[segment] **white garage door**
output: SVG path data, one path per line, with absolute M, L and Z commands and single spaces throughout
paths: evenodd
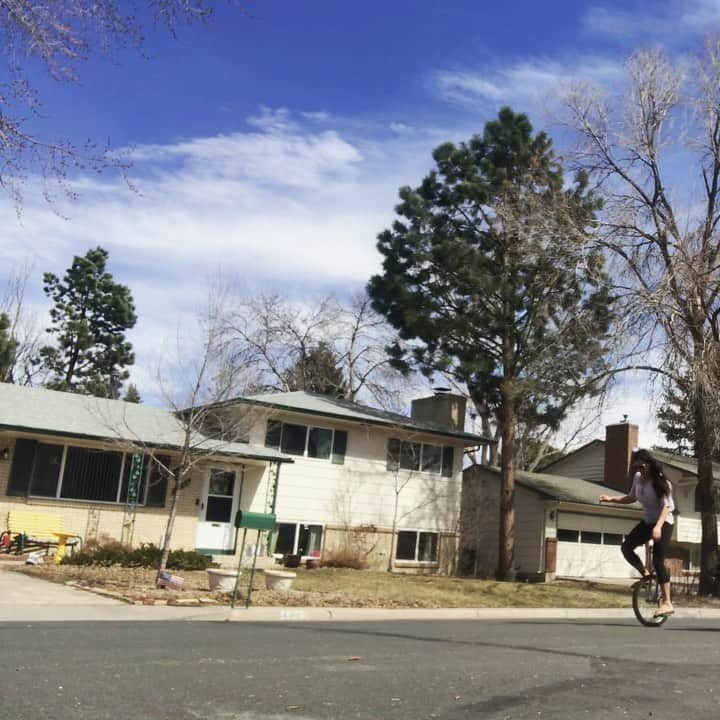
M 592 578 L 631 578 L 637 576 L 637 572 L 626 562 L 621 553 L 620 546 L 625 535 L 634 526 L 635 522 L 617 519 L 559 512 L 558 521 L 557 564 L 556 576 Z

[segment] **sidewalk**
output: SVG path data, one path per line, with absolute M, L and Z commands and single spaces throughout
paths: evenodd
M 326 622 L 449 620 L 511 620 L 634 619 L 631 608 L 623 609 L 511 608 L 395 609 L 356 608 L 245 607 L 186 607 L 133 605 L 77 588 L 57 584 L 0 568 L 0 622 L 98 622 L 198 621 L 221 622 Z M 720 609 L 676 608 L 675 618 L 720 619 Z

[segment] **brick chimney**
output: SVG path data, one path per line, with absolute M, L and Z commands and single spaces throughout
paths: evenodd
M 628 492 L 630 488 L 630 482 L 629 473 L 631 452 L 638 447 L 639 431 L 638 426 L 625 422 L 606 426 L 604 469 L 604 485 L 624 493 Z
M 457 432 L 464 432 L 465 424 L 466 397 L 453 394 L 446 390 L 437 389 L 432 396 L 413 400 L 411 404 L 411 418 L 420 422 L 431 422 Z

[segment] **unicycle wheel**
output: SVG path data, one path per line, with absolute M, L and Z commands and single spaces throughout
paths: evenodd
M 638 581 L 634 586 L 632 600 L 634 613 L 638 621 L 643 625 L 649 627 L 659 627 L 666 622 L 668 616 L 654 617 L 662 598 L 662 593 L 660 585 L 655 576 Z

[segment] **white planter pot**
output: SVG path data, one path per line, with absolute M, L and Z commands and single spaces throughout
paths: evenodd
M 228 593 L 232 593 L 234 590 L 238 573 L 236 570 L 228 570 L 213 568 L 208 568 L 207 571 L 210 591 L 216 591 Z
M 288 591 L 291 587 L 293 579 L 296 577 L 296 573 L 292 572 L 272 570 L 267 569 L 264 571 L 265 579 L 266 589 L 277 591 Z

